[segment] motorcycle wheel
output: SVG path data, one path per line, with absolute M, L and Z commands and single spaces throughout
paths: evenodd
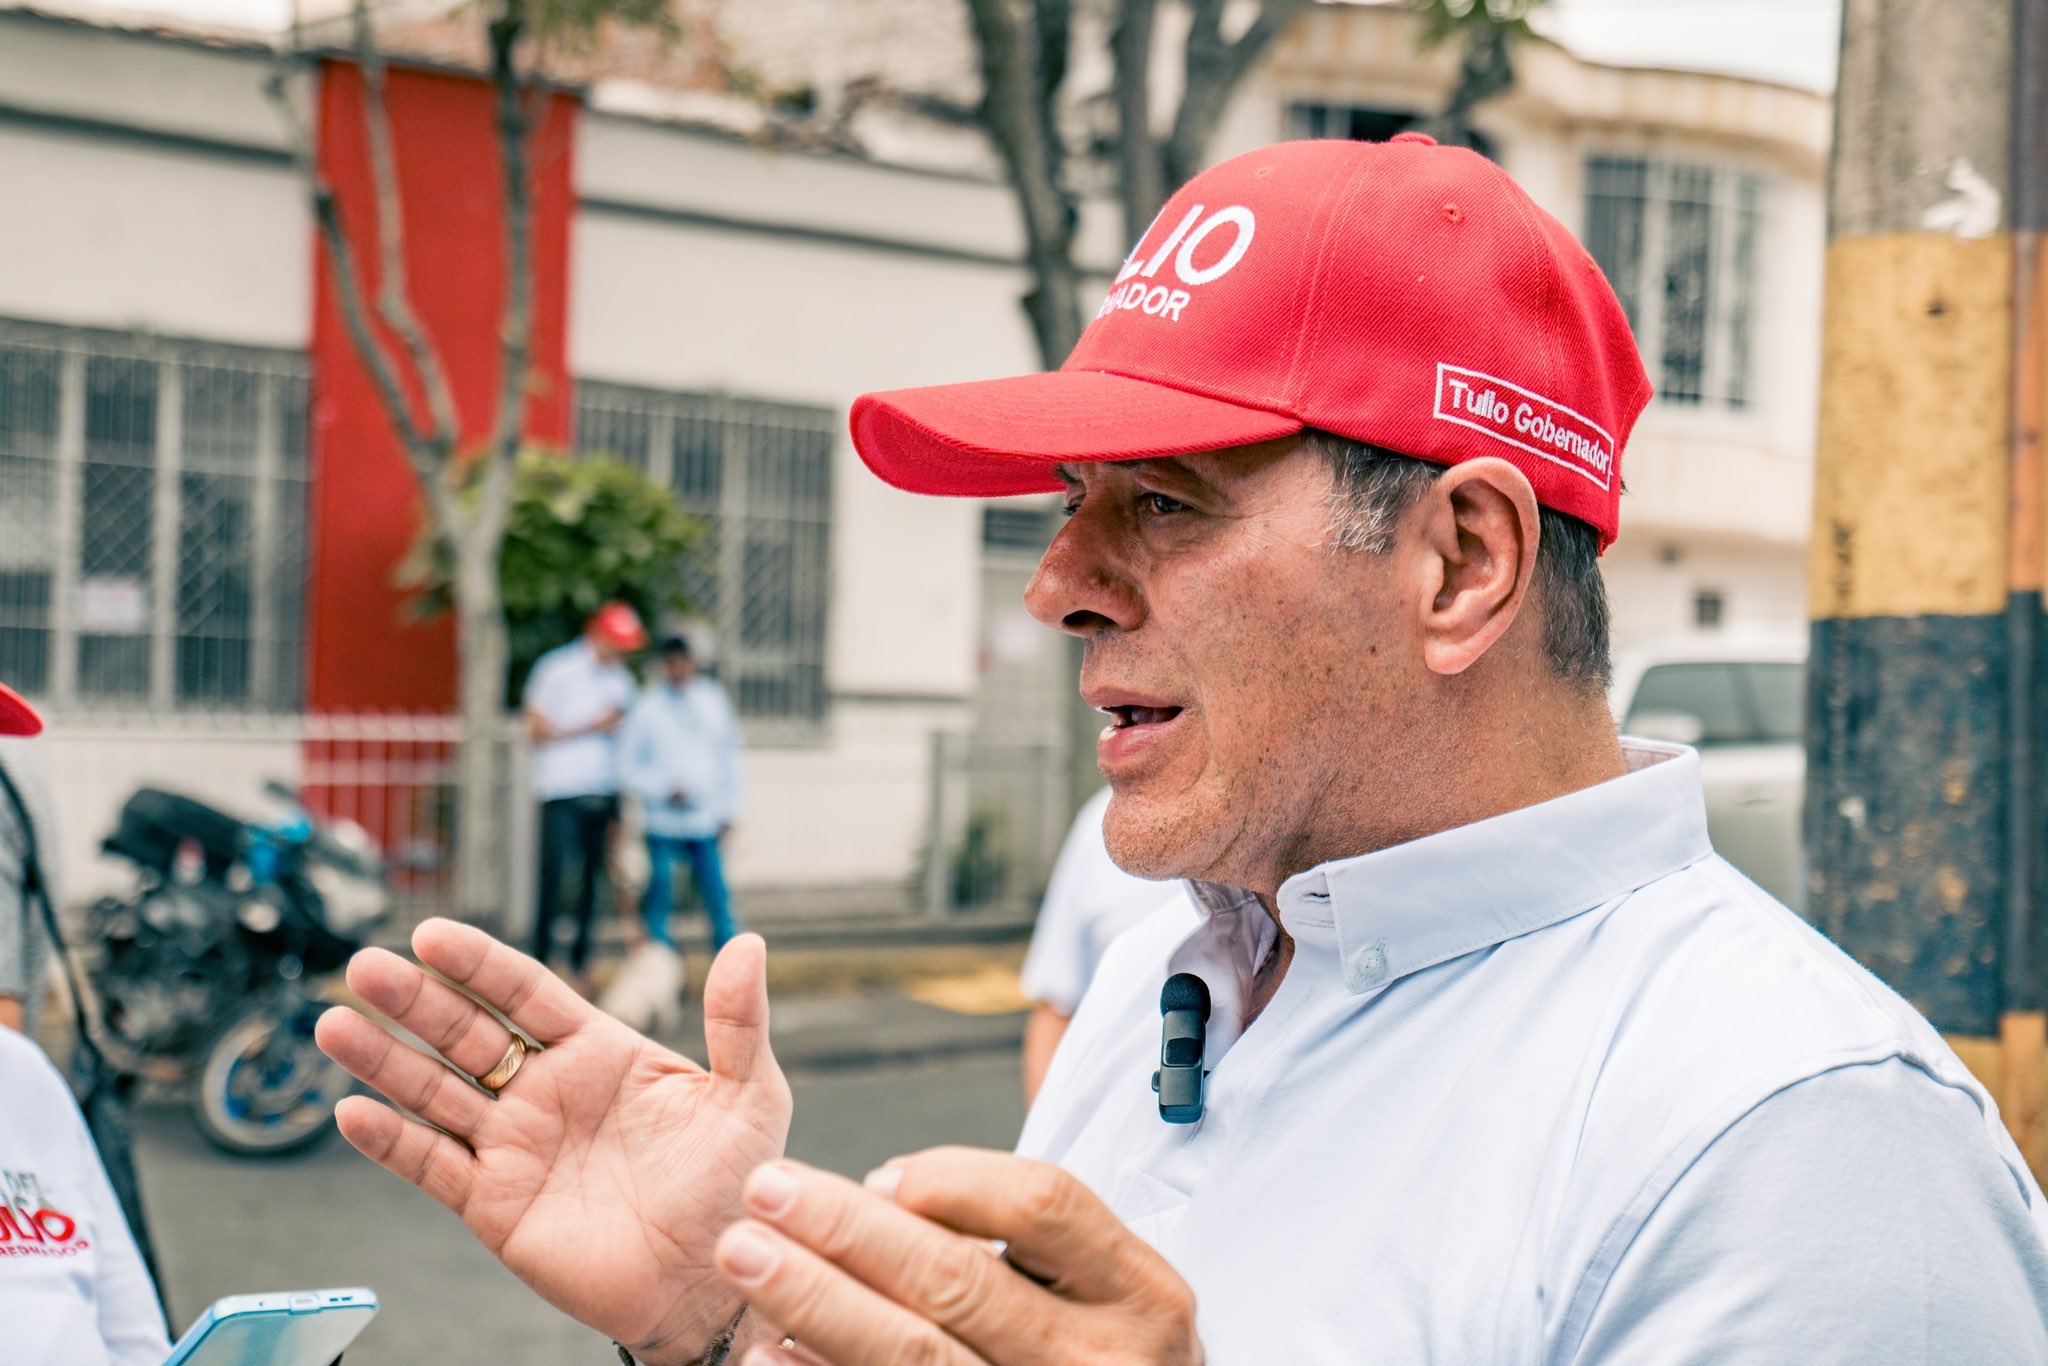
M 192 1104 L 196 1126 L 219 1149 L 238 1156 L 275 1156 L 298 1151 L 325 1140 L 335 1129 L 331 1119 L 337 1102 L 350 1091 L 352 1080 L 320 1052 L 314 1042 L 313 1027 L 323 1006 L 307 1000 L 270 998 L 244 1009 L 213 1035 L 205 1047 Z

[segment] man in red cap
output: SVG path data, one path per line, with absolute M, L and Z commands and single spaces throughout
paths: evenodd
M 1484 158 L 1406 135 L 1386 145 L 1292 142 L 1228 160 L 1181 188 L 1131 254 L 1061 372 L 865 397 L 852 411 L 853 440 L 870 467 L 901 488 L 967 495 L 1062 490 L 1069 514 L 1027 595 L 1037 617 L 1085 642 L 1081 690 L 1105 714 L 1106 844 L 1129 872 L 1187 879 L 1202 916 L 1163 911 L 1112 947 L 1053 1062 L 1015 1155 L 935 1149 L 851 1183 L 780 1159 L 790 1099 L 768 1046 L 762 945 L 743 936 L 718 960 L 706 994 L 707 1071 L 602 1021 L 515 953 L 468 929 L 431 922 L 414 938 L 420 957 L 545 1046 L 537 1056 L 452 988 L 387 954 L 358 958 L 350 984 L 496 1093 L 495 1103 L 346 1011 L 322 1020 L 322 1045 L 431 1128 L 358 1097 L 337 1114 L 353 1144 L 446 1203 L 531 1286 L 648 1362 L 718 1361 L 737 1340 L 751 1363 L 2048 1361 L 2048 1224 L 2042 1196 L 1981 1088 L 1913 1010 L 1711 852 L 1693 752 L 1617 738 L 1606 706 L 1607 616 L 1597 554 L 1617 534 L 1623 446 L 1650 393 L 1625 317 L 1586 251 Z
M 533 943 L 534 956 L 545 964 L 553 955 L 556 920 L 569 876 L 576 879 L 575 934 L 568 962 L 581 990 L 589 994 L 584 974 L 589 952 L 597 883 L 618 813 L 619 789 L 615 736 L 638 691 L 623 660 L 646 645 L 646 633 L 637 613 L 626 602 L 607 602 L 591 615 L 581 637 L 540 657 L 527 679 L 522 708 L 534 751 L 534 785 L 541 805 L 539 865 Z

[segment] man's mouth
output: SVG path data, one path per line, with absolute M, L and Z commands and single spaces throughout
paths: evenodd
M 1105 734 L 1111 734 L 1137 726 L 1160 724 L 1170 721 L 1181 713 L 1182 708 L 1175 706 L 1116 705 L 1097 708 L 1111 719 Z

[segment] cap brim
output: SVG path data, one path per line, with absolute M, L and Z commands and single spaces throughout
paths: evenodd
M 1054 491 L 1063 487 L 1051 468 L 1059 463 L 1161 458 L 1274 440 L 1302 430 L 1300 419 L 1104 372 L 1071 371 L 868 394 L 855 401 L 850 418 L 855 449 L 872 471 L 892 486 L 918 493 L 987 497 Z
M 0 683 L 0 735 L 13 736 L 35 736 L 43 730 L 44 723 L 37 711 L 24 699 L 10 688 Z

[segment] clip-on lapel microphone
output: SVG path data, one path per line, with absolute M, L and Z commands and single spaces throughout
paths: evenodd
M 1162 1120 L 1179 1125 L 1198 1122 L 1204 1107 L 1205 1074 L 1202 1066 L 1207 1019 L 1211 1010 L 1208 990 L 1203 980 L 1191 973 L 1176 973 L 1166 981 L 1159 1001 L 1163 1018 L 1160 1066 L 1151 1079 Z

